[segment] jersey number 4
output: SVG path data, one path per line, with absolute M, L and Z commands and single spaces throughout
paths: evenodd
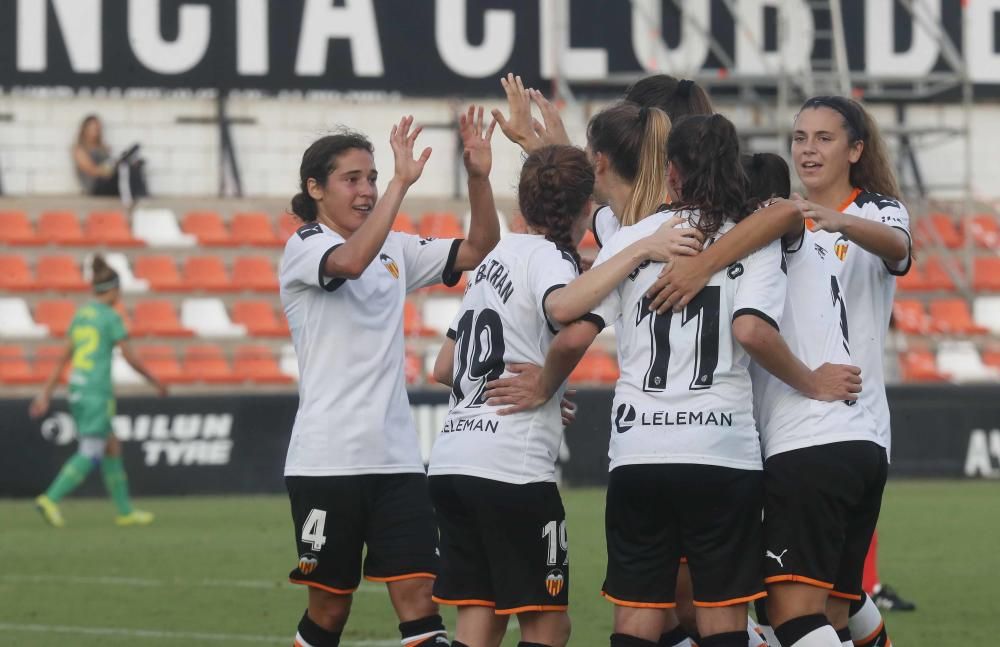
M 318 509 L 311 509 L 302 527 L 301 534 L 301 541 L 304 543 L 311 543 L 312 550 L 316 551 L 320 551 L 326 542 L 325 526 L 327 511 Z
M 707 286 L 692 299 L 681 313 L 681 327 L 693 320 L 697 321 L 698 338 L 695 357 L 694 374 L 689 386 L 690 390 L 710 389 L 714 381 L 714 373 L 718 365 L 719 353 L 720 286 Z M 671 324 L 674 313 L 670 311 L 661 315 L 648 309 L 653 299 L 645 296 L 639 301 L 636 319 L 636 326 L 645 324 L 649 327 L 651 355 L 642 390 L 648 392 L 663 392 L 666 387 L 671 350 L 669 337 Z
M 502 322 L 499 314 L 491 309 L 484 309 L 476 315 L 475 310 L 468 310 L 460 318 L 456 329 L 457 364 L 453 378 L 453 394 L 455 398 L 456 406 L 467 399 L 461 385 L 466 375 L 471 382 L 477 383 L 466 407 L 479 407 L 484 403 L 485 397 L 483 392 L 487 382 L 499 378 L 504 369 L 504 357 L 505 347 Z

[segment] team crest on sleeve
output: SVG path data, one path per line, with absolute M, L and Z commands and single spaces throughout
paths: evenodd
M 848 241 L 844 236 L 840 236 L 837 240 L 834 245 L 834 252 L 838 259 L 842 261 L 844 260 L 848 251 Z
M 380 253 L 380 259 L 383 264 L 392 275 L 394 278 L 399 279 L 399 268 L 395 261 L 391 257 L 384 253 Z
M 551 597 L 557 597 L 562 591 L 565 585 L 565 577 L 560 569 L 553 569 L 547 574 L 545 582 L 547 591 Z
M 298 563 L 298 570 L 304 575 L 308 575 L 315 571 L 318 565 L 318 558 L 314 555 L 310 553 L 307 553 L 300 556 Z

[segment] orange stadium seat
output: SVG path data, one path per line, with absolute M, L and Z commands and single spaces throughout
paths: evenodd
M 117 211 L 97 211 L 89 214 L 85 224 L 84 232 L 86 237 L 98 244 L 120 247 L 136 247 L 145 245 L 144 241 L 136 238 L 132 235 L 127 218 L 123 212 Z
M 897 290 L 904 292 L 915 292 L 928 290 L 927 282 L 921 266 L 915 260 L 911 263 L 911 267 L 905 275 L 897 277 L 896 282 Z
M 196 382 L 231 384 L 242 381 L 233 371 L 219 347 L 207 344 L 197 344 L 186 347 L 184 351 L 184 372 Z
M 33 369 L 26 357 L 23 348 L 17 345 L 1 345 L 0 350 L 0 384 L 34 384 L 43 382 L 44 378 L 38 375 Z
M 191 383 L 192 378 L 184 372 L 178 359 L 176 350 L 170 345 L 144 345 L 137 348 L 138 357 L 148 369 L 159 380 L 165 384 Z
M 67 255 L 42 256 L 37 260 L 36 269 L 36 277 L 41 288 L 63 291 L 88 291 L 90 286 L 83 278 L 79 262 L 74 257 Z
M 943 259 L 937 256 L 933 256 L 928 258 L 923 267 L 923 272 L 926 289 L 931 290 L 954 291 L 956 288 L 952 275 L 960 277 L 964 276 L 961 266 L 956 259 Z
M 930 382 L 947 381 L 948 376 L 937 371 L 934 354 L 927 349 L 915 349 L 903 352 L 900 358 L 900 366 L 902 375 L 905 381 Z
M 37 230 L 38 237 L 45 242 L 69 246 L 81 246 L 94 244 L 92 240 L 84 236 L 80 223 L 75 213 L 68 211 L 48 211 L 41 214 L 38 221 Z
M 981 350 L 981 356 L 982 360 L 985 365 L 1000 369 L 1000 348 L 989 348 Z
M 234 303 L 232 307 L 232 322 L 244 325 L 251 336 L 260 337 L 288 337 L 290 334 L 287 323 L 283 317 L 276 316 L 275 309 L 271 302 L 261 300 L 242 300 Z
M 279 236 L 283 242 L 286 242 L 304 223 L 296 214 L 285 211 L 279 216 L 278 227 Z
M 37 290 L 38 286 L 26 259 L 20 255 L 0 255 L 0 291 L 9 291 L 20 292 Z
M 66 299 L 54 299 L 52 300 L 42 300 L 36 303 L 34 315 L 34 321 L 48 326 L 51 335 L 57 337 L 65 336 L 76 312 L 77 305 L 74 301 Z
M 1000 291 L 1000 257 L 978 257 L 973 260 L 973 278 L 972 285 L 974 290 L 981 291 Z
M 981 213 L 973 216 L 965 220 L 967 234 L 971 236 L 978 247 L 986 249 L 1000 249 L 1000 225 L 994 215 L 987 213 Z
M 939 242 L 948 248 L 953 249 L 961 247 L 964 243 L 964 238 L 962 230 L 956 224 L 955 220 L 948 214 L 938 212 L 929 214 L 918 221 L 915 233 L 917 240 L 924 244 L 934 244 Z
M 25 213 L 20 211 L 2 211 L 0 215 L 0 243 L 11 245 L 24 246 L 40 245 L 44 242 L 37 236 L 33 225 Z
M 569 378 L 570 382 L 591 382 L 605 384 L 611 384 L 618 380 L 619 370 L 616 360 L 603 350 L 597 349 L 592 349 L 587 352 L 574 369 Z
M 405 336 L 435 336 L 436 332 L 426 327 L 420 314 L 419 310 L 413 302 L 408 300 L 404 302 L 404 319 L 403 323 Z
M 594 250 L 598 249 L 597 240 L 592 230 L 588 229 L 587 230 L 579 245 L 579 249 L 587 249 Z
M 186 214 L 183 219 L 181 225 L 182 232 L 196 236 L 200 246 L 233 246 L 237 244 L 233 239 L 220 215 L 216 212 L 206 211 L 194 211 Z
M 929 332 L 931 328 L 931 321 L 926 312 L 922 302 L 913 300 L 896 300 L 893 304 L 892 313 L 897 327 L 902 331 L 909 334 L 925 334 Z
M 42 346 L 35 349 L 33 367 L 36 377 L 40 383 L 48 379 L 66 351 L 66 343 Z M 67 384 L 72 368 L 72 363 L 68 362 L 64 368 L 59 380 L 60 384 Z
M 454 213 L 448 212 L 429 212 L 423 214 L 419 222 L 418 229 L 420 237 L 445 238 L 464 238 L 465 235 L 458 217 Z
M 988 330 L 974 322 L 968 303 L 965 299 L 940 299 L 931 302 L 929 308 L 934 329 L 938 332 L 956 334 L 986 334 Z
M 410 215 L 405 212 L 398 212 L 391 230 L 403 233 L 418 235 L 418 231 Z
M 222 292 L 233 291 L 240 288 L 233 285 L 225 266 L 220 258 L 212 256 L 194 256 L 186 259 L 184 263 L 183 275 L 185 283 L 193 289 L 214 292 Z
M 235 214 L 230 223 L 231 234 L 237 244 L 264 247 L 282 247 L 285 241 L 276 236 L 271 218 L 268 214 L 260 212 L 244 212 Z
M 176 307 L 170 301 L 164 300 L 139 301 L 134 308 L 134 321 L 132 325 L 132 335 L 137 336 L 188 337 L 193 336 L 193 331 L 185 328 L 180 323 Z
M 405 381 L 409 385 L 420 384 L 423 380 L 423 369 L 422 362 L 419 355 L 408 349 L 405 355 L 404 368 Z
M 232 276 L 236 289 L 248 289 L 260 292 L 277 292 L 279 288 L 278 279 L 271 261 L 267 256 L 240 256 L 234 262 Z
M 238 375 L 255 383 L 270 384 L 290 384 L 295 380 L 281 371 L 274 354 L 267 346 L 251 345 L 237 347 L 234 362 L 234 372 Z
M 166 255 L 154 255 L 152 256 L 142 256 L 135 259 L 134 264 L 134 273 L 137 278 L 147 280 L 152 291 L 186 291 L 191 289 L 182 278 L 173 257 Z

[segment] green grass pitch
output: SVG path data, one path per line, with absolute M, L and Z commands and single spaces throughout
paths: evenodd
M 59 530 L 45 526 L 29 501 L 0 500 L 0 644 L 24 647 L 145 645 L 159 647 L 227 645 L 289 645 L 306 597 L 303 589 L 286 584 L 285 577 L 296 561 L 286 498 L 277 496 L 147 499 L 138 502 L 158 515 L 155 525 L 143 528 L 115 528 L 110 501 L 98 499 L 70 499 L 62 506 L 69 525 Z M 920 605 L 916 613 L 887 615 L 890 633 L 899 647 L 999 644 L 1000 637 L 1000 484 L 983 482 L 892 481 L 887 489 L 880 528 L 883 577 Z M 612 607 L 598 595 L 604 569 L 603 490 L 583 489 L 563 492 L 568 514 L 572 576 L 571 611 L 574 628 L 571 644 L 585 647 L 607 645 Z M 383 587 L 365 583 L 355 597 L 353 614 L 341 645 L 348 647 L 399 645 L 396 623 Z M 516 645 L 516 621 L 512 621 L 505 646 Z M 455 616 L 444 613 L 450 626 Z

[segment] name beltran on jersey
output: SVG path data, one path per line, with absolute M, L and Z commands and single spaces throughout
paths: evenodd
M 492 258 L 488 263 L 484 263 L 479 266 L 476 273 L 474 281 L 477 284 L 482 281 L 486 280 L 496 291 L 505 304 L 513 293 L 513 284 L 509 277 L 509 272 L 506 267 L 496 260 Z

